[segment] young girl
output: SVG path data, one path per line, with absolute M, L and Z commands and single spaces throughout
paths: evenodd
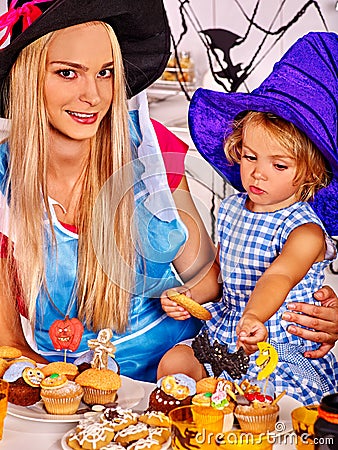
M 323 283 L 325 267 L 336 257 L 335 247 L 323 224 L 307 201 L 313 199 L 319 190 L 323 197 L 336 179 L 337 167 L 337 143 L 333 133 L 329 141 L 323 133 L 322 143 L 319 138 L 321 128 L 317 125 L 318 137 L 310 128 L 315 125 L 313 118 L 320 120 L 316 110 L 317 101 L 323 111 L 332 105 L 333 98 L 326 92 L 328 85 L 337 93 L 337 79 L 333 71 L 327 68 L 337 55 L 338 45 L 333 36 L 314 34 L 300 40 L 284 57 L 267 80 L 253 94 L 220 94 L 223 103 L 210 91 L 198 93 L 190 110 L 190 120 L 192 135 L 199 150 L 205 157 L 206 127 L 200 129 L 202 113 L 206 122 L 211 119 L 210 109 L 214 109 L 215 117 L 220 110 L 226 137 L 225 149 L 228 165 L 221 154 L 214 155 L 213 165 L 227 175 L 239 165 L 242 193 L 231 196 L 222 202 L 218 215 L 219 245 L 219 260 L 223 282 L 219 284 L 213 269 L 201 282 L 191 280 L 187 285 L 193 298 L 202 303 L 206 300 L 215 300 L 223 287 L 222 300 L 209 306 L 212 317 L 202 328 L 201 333 L 208 331 L 211 340 L 226 344 L 232 353 L 241 345 L 249 355 L 257 351 L 257 343 L 267 339 L 277 350 L 280 362 L 270 378 L 274 382 L 277 391 L 287 390 L 288 394 L 306 403 L 318 401 L 324 393 L 335 391 L 338 380 L 338 365 L 332 353 L 314 361 L 304 357 L 305 352 L 313 350 L 317 346 L 287 333 L 287 324 L 281 319 L 289 303 L 301 299 L 314 304 L 312 292 Z M 178 345 L 163 358 L 157 375 L 183 371 L 198 379 L 206 374 L 204 369 L 195 358 L 192 349 L 186 345 Z M 322 90 L 317 86 L 316 77 L 308 78 L 300 64 L 310 42 L 313 49 L 323 40 L 331 53 L 318 52 L 311 55 L 312 74 L 320 74 Z M 161 304 L 170 316 L 177 318 L 188 317 L 163 295 Z M 336 224 L 337 202 L 336 197 L 331 197 L 332 217 L 326 221 L 331 231 L 337 232 Z M 256 355 L 252 355 L 247 378 L 255 377 L 260 369 L 255 364 Z M 215 134 L 209 134 L 208 157 L 215 149 Z M 291 121 L 289 111 L 296 107 L 305 124 L 300 119 Z M 237 103 L 237 108 L 228 113 L 231 104 Z M 288 102 L 283 105 L 280 100 L 283 96 Z M 288 73 L 291 60 L 293 69 Z M 337 125 L 336 111 L 333 121 Z M 222 376 L 229 377 L 225 371 Z

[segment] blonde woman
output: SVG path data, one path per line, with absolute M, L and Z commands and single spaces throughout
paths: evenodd
M 215 251 L 194 206 L 184 177 L 169 186 L 154 127 L 161 139 L 171 140 L 171 150 L 181 155 L 187 147 L 157 123 L 153 124 L 148 117 L 145 95 L 138 93 L 158 77 L 165 66 L 168 57 L 169 31 L 162 3 L 158 0 L 142 2 L 142 8 L 133 2 L 94 1 L 80 2 L 55 0 L 46 2 L 32 1 L 29 5 L 13 1 L 9 6 L 10 13 L 0 18 L 12 33 L 10 43 L 1 50 L 2 108 L 11 125 L 8 138 L 1 146 L 1 233 L 2 239 L 1 280 L 1 316 L 2 330 L 1 343 L 20 347 L 25 354 L 39 361 L 62 359 L 66 350 L 68 362 L 88 351 L 87 341 L 96 337 L 100 329 L 112 328 L 117 360 L 123 375 L 154 381 L 158 362 L 164 351 L 184 336 L 193 336 L 201 326 L 195 319 L 182 326 L 162 312 L 159 297 L 164 288 L 180 285 L 177 273 L 183 280 L 191 277 L 196 269 L 213 260 Z M 135 97 L 128 113 L 127 96 Z M 82 323 L 84 327 L 83 339 L 79 336 Z

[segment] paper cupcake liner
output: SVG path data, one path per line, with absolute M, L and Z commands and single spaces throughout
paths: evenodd
M 246 432 L 259 433 L 264 433 L 268 431 L 274 431 L 277 418 L 278 410 L 270 413 L 253 415 L 254 414 L 245 414 L 235 413 L 235 415 L 238 420 L 241 430 Z
M 79 407 L 82 398 L 82 394 L 78 396 L 70 398 L 57 398 L 45 397 L 41 396 L 44 403 L 46 409 L 49 414 L 64 415 L 68 415 L 76 413 Z
M 83 386 L 84 391 L 83 400 L 86 404 L 92 405 L 96 404 L 100 404 L 104 405 L 105 404 L 114 402 L 116 398 L 116 395 L 117 391 L 115 390 L 104 390 L 96 389 Z
M 224 415 L 222 411 L 211 408 L 213 407 L 195 406 L 192 409 L 192 413 L 194 420 L 198 426 L 217 433 L 222 432 L 223 428 Z
M 231 411 L 230 413 L 222 413 L 224 414 L 223 423 L 223 427 L 222 432 L 226 432 L 231 430 L 233 426 L 234 422 L 234 415 Z

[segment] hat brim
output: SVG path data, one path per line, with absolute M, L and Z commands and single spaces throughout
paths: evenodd
M 82 0 L 80 5 L 72 0 L 61 0 L 50 4 L 46 11 L 33 22 L 26 30 L 22 32 L 6 47 L 0 50 L 0 87 L 4 83 L 14 62 L 23 48 L 49 32 L 86 22 L 95 21 L 102 21 L 111 25 L 117 36 L 122 52 L 125 69 L 128 96 L 132 97 L 152 84 L 163 72 L 170 55 L 170 29 L 162 1 L 156 0 L 138 1 L 132 0 L 116 0 L 112 1 L 102 0 Z
M 227 93 L 208 90 L 200 88 L 194 94 L 189 107 L 188 118 L 190 133 L 198 151 L 224 179 L 238 191 L 244 191 L 241 181 L 239 164 L 231 164 L 227 161 L 224 151 L 224 141 L 231 131 L 231 127 L 234 120 L 241 112 L 248 111 L 271 112 L 293 123 L 308 135 L 310 139 L 314 140 L 309 131 L 312 129 L 311 124 L 304 125 L 304 116 L 302 112 L 292 107 L 290 103 L 261 94 L 257 90 L 250 93 Z M 328 232 L 334 236 L 338 235 L 338 218 L 337 207 L 338 189 L 337 176 L 338 172 L 336 159 L 330 147 L 317 139 L 316 144 L 330 164 L 333 174 L 333 179 L 329 186 L 318 193 L 311 205 L 325 225 Z

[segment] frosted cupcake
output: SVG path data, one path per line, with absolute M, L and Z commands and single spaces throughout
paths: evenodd
M 81 386 L 73 381 L 69 381 L 65 375 L 53 374 L 41 381 L 41 397 L 44 403 L 45 408 L 49 414 L 66 415 L 75 414 L 80 404 L 83 394 L 83 390 Z
M 258 393 L 254 393 L 245 395 L 246 399 L 248 400 L 248 404 L 238 405 L 235 410 L 235 415 L 242 431 L 254 433 L 264 433 L 274 430 L 279 410 L 279 406 L 274 402 L 271 396 Z

